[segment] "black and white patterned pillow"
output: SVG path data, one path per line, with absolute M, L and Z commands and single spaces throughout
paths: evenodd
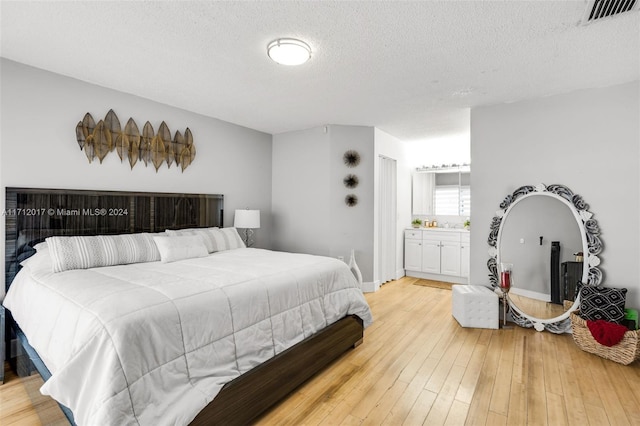
M 612 322 L 619 323 L 624 319 L 625 302 L 627 290 L 626 288 L 609 288 L 603 287 L 583 286 L 580 291 L 580 313 L 583 318 L 589 320 L 596 320 L 600 319 Z

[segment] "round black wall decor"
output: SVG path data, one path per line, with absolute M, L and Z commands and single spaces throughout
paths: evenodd
M 357 151 L 353 150 L 349 150 L 345 152 L 343 156 L 343 160 L 346 166 L 351 167 L 355 167 L 360 163 L 360 159 L 361 159 L 360 155 Z
M 350 194 L 345 197 L 345 202 L 347 206 L 351 207 L 355 206 L 358 202 L 358 197 L 354 194 Z
M 357 187 L 359 183 L 359 179 L 356 175 L 352 174 L 348 174 L 343 180 L 345 187 L 349 188 L 353 188 Z

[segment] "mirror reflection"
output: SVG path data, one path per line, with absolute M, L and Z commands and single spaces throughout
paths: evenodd
M 470 172 L 468 166 L 442 169 L 421 170 L 414 172 L 412 180 L 412 215 L 470 216 Z
M 509 298 L 522 312 L 534 317 L 544 319 L 554 318 L 564 313 L 563 304 L 564 300 L 575 300 L 575 282 L 582 279 L 582 262 L 576 262 L 575 253 L 583 251 L 581 232 L 576 219 L 569 207 L 558 199 L 541 194 L 537 194 L 518 201 L 504 218 L 499 243 L 499 252 L 500 262 L 513 263 L 513 283 Z

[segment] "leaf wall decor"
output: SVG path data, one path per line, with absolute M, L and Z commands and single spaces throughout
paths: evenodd
M 130 143 L 129 144 L 129 139 L 126 133 L 123 132 L 119 135 L 118 135 L 115 141 L 114 146 L 119 157 L 122 162 L 128 155 Z
M 146 167 L 151 158 L 151 141 L 154 136 L 154 130 L 152 126 L 148 120 L 144 125 L 140 145 L 140 158 L 144 163 Z
M 186 127 L 184 134 L 177 130 L 173 138 L 166 122 L 162 121 L 156 134 L 150 121 L 146 121 L 141 133 L 134 119 L 130 117 L 123 129 L 114 109 L 110 109 L 103 120 L 101 120 L 96 124 L 91 114 L 87 112 L 82 120 L 77 123 L 75 130 L 77 143 L 84 152 L 90 164 L 97 157 L 101 163 L 109 152 L 115 150 L 122 163 L 127 157 L 131 170 L 141 159 L 146 167 L 150 161 L 157 172 L 162 164 L 166 162 L 169 169 L 174 162 L 183 171 L 192 164 L 195 159 L 196 151 L 191 130 Z
M 152 140 L 150 146 L 150 158 L 157 172 L 160 166 L 165 160 L 166 156 L 165 145 L 160 135 L 156 135 Z
M 173 150 L 171 140 L 171 134 L 169 129 L 165 122 L 163 121 L 160 126 L 157 135 L 161 137 L 164 144 L 165 152 L 165 157 L 168 167 L 170 168 L 174 161 Z
M 76 138 L 79 146 L 81 150 L 83 149 L 85 145 L 86 137 L 84 133 L 83 124 L 81 120 L 77 125 L 76 128 Z
M 179 164 L 181 165 L 182 173 L 191 163 L 191 153 L 189 147 L 185 146 L 182 151 L 180 157 L 180 162 Z
M 129 143 L 127 148 L 127 152 L 131 169 L 136 163 L 139 157 L 140 139 L 140 135 L 138 127 L 134 120 L 130 118 L 125 126 L 124 132 L 127 138 Z
M 122 131 L 120 122 L 114 111 L 111 108 L 108 112 L 104 120 L 105 127 L 109 130 L 112 136 L 112 140 L 115 142 L 116 138 L 121 135 Z M 115 149 L 115 144 L 113 144 L 111 150 Z
M 176 131 L 174 139 L 172 142 L 174 153 L 176 165 L 180 165 L 180 158 L 182 151 L 185 147 L 186 146 L 184 138 L 180 131 Z
M 82 121 L 83 132 L 85 137 L 86 138 L 93 133 L 95 126 L 95 122 L 93 118 L 90 113 L 86 113 Z
M 93 135 L 91 134 L 86 138 L 85 142 L 84 151 L 85 149 L 85 154 L 90 164 L 92 162 L 95 157 L 95 151 L 94 146 Z
M 138 137 L 137 139 L 133 139 L 129 141 L 129 152 L 128 150 L 129 163 L 132 170 L 137 161 L 139 157 L 140 143 L 140 138 Z
M 112 143 L 111 132 L 107 128 L 101 119 L 96 126 L 93 133 L 93 139 L 95 154 L 98 158 L 101 164 L 107 154 L 111 151 L 112 147 Z

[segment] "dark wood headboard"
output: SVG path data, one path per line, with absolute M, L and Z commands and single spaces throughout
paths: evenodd
M 6 188 L 5 221 L 5 286 L 7 290 L 19 268 L 19 263 L 34 253 L 33 246 L 47 237 L 57 235 L 86 235 L 117 234 L 147 232 L 161 232 L 167 229 L 178 229 L 194 227 L 202 227 L 223 226 L 223 194 L 186 194 L 83 190 L 20 188 Z

